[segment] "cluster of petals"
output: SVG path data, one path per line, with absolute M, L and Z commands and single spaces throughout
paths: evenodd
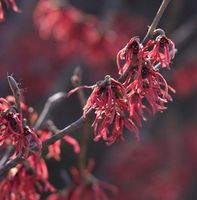
M 44 160 L 32 155 L 26 161 L 21 164 L 19 164 L 14 168 L 10 169 L 10 170 L 7 175 L 7 177 L 3 179 L 0 183 L 0 199 L 5 200 L 17 200 L 21 199 L 30 200 L 39 200 L 40 198 L 40 194 L 43 192 L 54 192 L 55 190 L 53 186 L 48 182 L 48 171 Z
M 122 134 L 124 126 L 130 131 L 135 133 L 136 138 L 139 139 L 138 133 L 138 129 L 130 116 L 130 111 L 129 107 L 130 107 L 129 99 L 127 94 L 126 89 L 120 82 L 114 79 L 107 75 L 102 83 L 98 83 L 94 88 L 93 91 L 88 99 L 86 104 L 83 109 L 84 111 L 84 117 L 86 117 L 86 114 L 91 107 L 95 110 L 95 117 L 94 121 L 92 125 L 94 127 L 95 139 L 93 140 L 97 141 L 102 138 L 106 141 L 106 144 L 110 144 L 114 143 L 116 139 L 123 140 Z
M 150 65 L 150 67 L 154 69 L 155 64 L 160 64 L 162 68 L 166 68 L 170 69 L 170 62 L 172 58 L 173 60 L 175 53 L 175 46 L 173 42 L 168 38 L 164 35 L 162 34 L 157 37 L 157 38 L 150 40 L 144 45 L 140 43 L 140 39 L 138 37 L 134 37 L 130 39 L 130 40 L 125 47 L 118 52 L 117 57 L 117 64 L 119 72 L 119 74 L 123 74 L 128 68 L 131 68 L 131 71 L 135 71 L 136 74 L 135 79 L 136 79 L 141 75 L 143 79 L 143 71 L 142 67 L 146 64 Z
M 175 92 L 175 91 L 166 81 L 159 71 L 159 68 L 166 68 L 170 69 L 170 62 L 174 57 L 175 51 L 175 47 L 173 42 L 164 35 L 163 34 L 153 39 L 148 41 L 144 46 L 140 43 L 139 38 L 135 37 L 131 39 L 127 45 L 118 53 L 117 60 L 118 69 L 120 74 L 123 74 L 127 70 L 131 70 L 125 82 L 125 86 L 130 97 L 134 95 L 147 100 L 151 108 L 152 114 L 154 114 L 158 111 L 162 111 L 166 109 L 165 104 L 169 101 L 173 101 L 168 91 Z M 124 64 L 121 66 L 121 62 Z
M 16 4 L 15 0 L 0 0 L 0 22 L 4 20 L 4 12 L 3 8 L 2 3 L 5 3 L 8 8 L 11 7 L 13 11 L 18 12 L 20 12 L 20 10 Z
M 5 146 L 10 145 L 14 147 L 14 152 L 13 156 L 17 155 L 22 157 L 27 158 L 30 150 L 34 145 L 34 151 L 38 153 L 41 151 L 41 143 L 39 139 L 35 130 L 29 126 L 21 116 L 16 107 L 11 103 L 14 103 L 7 100 L 8 99 L 0 98 L 0 143 L 1 147 Z
M 165 104 L 169 101 L 173 101 L 169 92 L 175 93 L 175 91 L 166 81 L 159 71 L 159 68 L 170 68 L 169 64 L 175 53 L 175 47 L 173 42 L 164 35 L 160 35 L 154 39 L 148 41 L 146 45 L 142 45 L 138 37 L 131 38 L 127 45 L 117 54 L 117 64 L 120 76 L 125 76 L 125 79 L 122 83 L 108 76 L 106 76 L 105 80 L 95 86 L 84 108 L 84 116 L 85 118 L 89 109 L 93 108 L 95 111 L 95 118 L 92 125 L 94 129 L 95 137 L 95 142 L 102 138 L 106 141 L 107 144 L 111 144 L 117 140 L 123 140 L 123 135 L 122 135 L 124 127 L 135 134 L 136 139 L 139 140 L 139 129 L 141 126 L 141 120 L 147 120 L 147 115 L 153 115 L 159 112 L 163 112 L 166 108 Z
M 60 160 L 61 152 L 61 140 L 57 140 L 56 142 L 48 146 L 48 153 L 46 157 L 49 158 L 54 158 L 54 159 L 59 161 Z M 72 146 L 74 151 L 76 154 L 80 152 L 80 147 L 78 141 L 76 140 L 72 137 L 68 135 L 65 135 L 63 138 L 63 139 L 66 143 L 71 145 Z M 38 131 L 39 133 L 41 142 L 42 141 L 44 141 L 54 135 L 55 134 L 51 131 L 47 130 L 40 130 Z
M 91 174 L 92 170 L 93 170 L 94 164 L 93 159 L 88 162 L 87 168 L 84 170 L 82 176 L 80 173 L 77 168 L 71 168 L 72 182 L 71 186 L 66 189 L 66 191 L 59 194 L 52 194 L 46 199 L 49 200 L 63 200 L 61 199 L 68 200 L 98 200 L 100 199 L 105 200 L 109 200 L 109 199 L 105 191 L 105 190 L 113 194 L 117 193 L 117 189 L 115 186 L 100 180 L 95 177 Z

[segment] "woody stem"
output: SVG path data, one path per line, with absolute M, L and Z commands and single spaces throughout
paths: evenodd
M 149 26 L 148 31 L 145 36 L 142 42 L 142 44 L 144 44 L 148 38 L 149 37 L 153 35 L 153 33 L 157 26 L 166 8 L 170 2 L 172 0 L 163 0 L 161 5 L 159 9 L 158 10 L 158 11 L 153 20 L 151 25 Z
M 89 136 L 89 132 L 88 123 L 87 120 L 83 125 L 82 132 L 80 140 L 80 151 L 78 157 L 78 165 L 81 178 L 82 176 L 83 178 L 83 170 L 84 172 L 86 162 L 87 146 Z M 81 83 L 82 71 L 80 67 L 77 67 L 74 71 L 73 75 L 71 79 L 72 83 L 74 87 L 78 87 Z M 82 108 L 83 108 L 86 102 L 86 98 L 84 93 L 83 90 L 78 90 L 78 97 Z
M 8 82 L 11 90 L 15 99 L 16 105 L 16 107 L 20 115 L 20 118 L 22 122 L 22 111 L 20 105 L 21 99 L 22 97 L 20 89 L 18 86 L 18 84 L 15 79 L 11 76 L 7 76 Z

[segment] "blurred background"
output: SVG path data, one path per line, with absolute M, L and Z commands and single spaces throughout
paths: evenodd
M 4 5 L 6 21 L 0 23 L 0 91 L 2 98 L 10 94 L 6 76 L 11 73 L 19 83 L 24 95 L 25 102 L 40 113 L 47 98 L 56 92 L 69 90 L 73 87 L 70 80 L 74 70 L 79 65 L 82 70 L 82 84 L 90 85 L 103 78 L 107 73 L 117 78 L 116 54 L 127 42 L 130 38 L 137 35 L 143 38 L 161 2 L 157 0 L 71 0 L 41 0 L 37 1 L 29 0 L 15 1 L 23 13 L 15 13 Z M 88 158 L 93 158 L 96 164 L 94 174 L 101 179 L 114 184 L 119 187 L 119 193 L 109 199 L 140 200 L 197 200 L 197 194 L 197 62 L 197 0 L 173 0 L 167 8 L 159 26 L 166 30 L 166 35 L 174 41 L 178 52 L 171 66 L 172 70 L 164 73 L 166 78 L 176 90 L 173 103 L 169 103 L 167 111 L 150 118 L 148 122 L 143 123 L 143 127 L 140 131 L 141 141 L 137 144 L 130 133 L 125 133 L 125 142 L 114 144 L 108 148 L 103 142 L 93 142 L 93 134 L 90 135 L 88 149 Z M 49 160 L 48 163 L 51 183 L 61 190 L 66 187 L 65 173 L 72 166 L 77 164 L 77 159 L 70 147 L 62 146 L 62 161 Z M 49 117 L 54 121 L 58 128 L 62 128 L 77 119 L 83 113 L 77 95 L 73 96 L 57 105 Z M 74 132 L 74 137 L 79 138 L 81 130 Z

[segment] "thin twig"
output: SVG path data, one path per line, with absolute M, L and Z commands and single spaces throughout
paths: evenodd
M 50 111 L 54 106 L 65 98 L 66 98 L 66 96 L 65 92 L 60 92 L 56 93 L 50 97 L 48 99 L 44 106 L 44 108 L 39 117 L 35 125 L 35 128 L 37 129 L 41 128 L 40 127 L 43 123 L 47 116 Z
M 93 113 L 93 109 L 90 109 L 87 114 L 87 117 L 85 118 L 82 116 L 77 120 L 63 129 L 59 131 L 60 132 L 55 135 L 54 135 L 48 139 L 43 142 L 43 146 L 45 149 L 45 147 L 50 145 L 57 141 L 57 140 L 61 139 L 67 134 L 69 134 L 74 131 L 83 126 L 83 125 L 86 121 L 87 119 L 88 121 L 88 116 L 89 116 Z
M 82 129 L 82 133 L 80 139 L 80 151 L 78 155 L 78 164 L 80 176 L 83 177 L 85 167 L 86 163 L 87 147 L 88 140 L 90 132 L 89 131 L 88 125 L 89 125 L 87 121 L 84 124 Z M 82 71 L 80 67 L 77 67 L 74 71 L 73 75 L 71 79 L 72 83 L 74 87 L 77 87 L 81 85 Z M 86 99 L 83 89 L 77 91 L 78 94 L 79 100 L 81 104 L 82 109 L 83 108 L 87 100 Z
M 7 149 L 5 151 L 3 156 L 0 161 L 0 167 L 4 165 L 8 160 L 11 155 L 12 155 L 13 151 L 13 147 L 14 146 L 8 145 Z
M 21 98 L 22 100 L 22 96 L 19 86 L 18 88 L 18 83 L 16 81 L 13 77 L 14 76 L 7 76 L 8 82 L 11 90 L 15 99 L 16 105 L 16 107 L 20 115 L 21 120 L 22 122 L 22 111 L 20 106 Z
M 8 170 L 14 167 L 18 164 L 24 160 L 20 157 L 17 157 L 15 158 L 14 159 L 9 161 L 4 165 L 1 167 L 0 168 L 0 177 L 5 174 Z
M 76 67 L 73 74 L 71 78 L 71 81 L 74 87 L 77 87 L 81 85 L 81 83 L 82 71 L 80 67 L 78 67 L 80 66 Z M 81 90 L 79 90 L 77 91 L 78 95 L 82 108 L 83 108 L 86 102 L 86 98 L 84 93 L 82 88 Z
M 57 128 L 52 120 L 47 120 L 46 125 L 47 126 L 47 130 L 49 130 L 56 134 L 59 133 L 60 130 Z
M 148 31 L 145 36 L 142 42 L 143 45 L 146 41 L 147 39 L 147 38 L 153 35 L 153 33 L 157 26 L 167 6 L 171 0 L 163 0 L 161 5 L 156 15 L 153 20 L 151 25 L 149 26 Z

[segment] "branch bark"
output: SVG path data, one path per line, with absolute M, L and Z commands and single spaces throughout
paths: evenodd
M 158 11 L 153 20 L 151 25 L 149 26 L 148 31 L 145 36 L 142 42 L 142 44 L 144 44 L 148 38 L 149 37 L 153 35 L 153 33 L 157 26 L 166 8 L 170 2 L 172 0 L 163 0 L 161 5 Z

